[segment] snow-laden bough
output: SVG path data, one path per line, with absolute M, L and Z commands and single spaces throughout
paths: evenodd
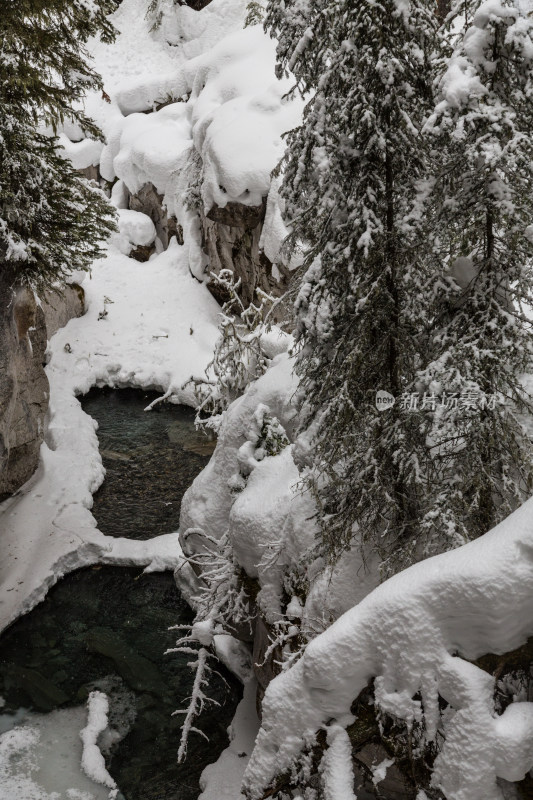
M 250 798 L 259 798 L 272 781 L 295 761 L 309 739 L 324 724 L 332 721 L 345 726 L 354 719 L 349 712 L 353 701 L 373 679 L 377 706 L 410 724 L 423 721 L 428 741 L 435 738 L 438 726 L 445 739 L 434 765 L 432 783 L 452 800 L 502 800 L 497 778 L 519 781 L 533 765 L 533 702 L 514 702 L 499 716 L 494 705 L 494 678 L 470 662 L 487 653 L 506 654 L 524 643 L 533 633 L 533 498 L 484 536 L 457 549 L 418 563 L 382 584 L 310 643 L 299 663 L 272 681 L 264 697 L 262 726 L 243 783 Z M 439 696 L 450 706 L 446 715 L 440 718 Z

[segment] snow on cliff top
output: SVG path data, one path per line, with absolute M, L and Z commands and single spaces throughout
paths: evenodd
M 474 659 L 486 653 L 507 653 L 522 644 L 533 634 L 533 498 L 485 536 L 464 546 L 415 565 L 382 584 L 309 644 L 300 662 L 270 683 L 263 704 L 263 724 L 244 780 L 253 797 L 259 797 L 274 777 L 288 768 L 303 747 L 304 739 L 333 718 L 344 726 L 352 721 L 350 705 L 370 680 L 374 679 L 376 702 L 383 709 L 410 723 L 423 720 L 429 741 L 435 737 L 438 726 L 445 733 L 445 741 L 435 763 L 433 782 L 450 800 L 502 800 L 496 777 L 517 782 L 533 767 L 533 703 L 514 702 L 498 717 L 494 707 L 494 678 L 465 659 Z M 439 715 L 439 694 L 450 705 L 445 715 Z M 423 701 L 413 699 L 419 691 Z
M 112 46 L 93 41 L 91 46 L 96 68 L 103 76 L 105 90 L 112 103 L 93 93 L 87 99 L 87 110 L 102 127 L 108 142 L 101 155 L 101 171 L 106 180 L 123 179 L 129 190 L 135 194 L 144 183 L 152 182 L 162 195 L 172 189 L 183 153 L 193 144 L 203 160 L 202 198 L 207 212 L 215 203 L 221 207 L 232 201 L 258 206 L 269 191 L 271 173 L 284 153 L 283 134 L 299 123 L 303 107 L 302 100 L 283 97 L 292 86 L 289 79 L 278 80 L 275 75 L 275 42 L 266 35 L 260 25 L 244 28 L 247 0 L 214 0 L 200 12 L 174 4 L 164 11 L 161 26 L 155 31 L 150 31 L 151 21 L 146 18 L 147 0 L 124 0 L 113 17 L 120 34 Z M 62 140 L 67 153 L 79 168 L 95 163 L 99 156 L 98 143 L 71 142 L 63 135 Z M 166 106 L 153 114 L 144 114 L 162 103 Z
M 271 173 L 283 156 L 285 146 L 281 135 L 296 126 L 301 117 L 303 103 L 297 99 L 284 99 L 291 83 L 286 79 L 278 80 L 275 76 L 275 42 L 265 35 L 260 25 L 239 30 L 224 38 L 207 52 L 181 65 L 176 64 L 175 70 L 154 80 L 140 81 L 127 90 L 119 89 L 114 96 L 123 113 L 138 109 L 139 99 L 146 109 L 170 99 L 176 100 L 153 114 L 131 113 L 125 117 L 114 115 L 108 134 L 108 144 L 102 152 L 102 173 L 108 181 L 120 177 L 134 194 L 144 183 L 152 182 L 163 196 L 173 190 L 183 154 L 193 143 L 203 162 L 202 198 L 206 212 L 215 204 L 221 207 L 232 201 L 251 206 L 259 205 L 270 189 Z

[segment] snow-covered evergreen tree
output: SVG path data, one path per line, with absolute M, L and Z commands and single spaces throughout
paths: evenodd
M 293 226 L 290 243 L 303 249 L 305 273 L 297 302 L 297 334 L 301 347 L 296 366 L 301 377 L 303 426 L 313 431 L 313 479 L 322 507 L 322 530 L 327 551 L 334 555 L 353 541 L 357 529 L 363 541 L 372 540 L 387 563 L 386 570 L 409 562 L 416 545 L 428 474 L 424 422 L 402 409 L 398 399 L 411 388 L 425 348 L 426 307 L 418 299 L 426 283 L 426 258 L 418 217 L 412 213 L 416 182 L 425 174 L 426 166 L 420 131 L 432 103 L 429 57 L 434 47 L 437 23 L 434 4 L 428 0 L 360 2 L 349 0 L 287 0 L 282 4 L 273 1 L 268 4 L 266 23 L 271 34 L 279 38 L 280 67 L 292 70 L 301 91 L 313 90 L 301 129 L 291 133 L 283 189 Z M 378 389 L 394 395 L 397 404 L 385 411 L 378 411 L 375 404 Z
M 451 20 L 456 47 L 446 60 L 439 86 L 436 109 L 428 123 L 441 163 L 431 196 L 434 255 L 437 259 L 433 329 L 430 348 L 431 360 L 421 377 L 425 388 L 440 399 L 431 435 L 436 482 L 441 489 L 423 524 L 448 537 L 453 545 L 483 533 L 508 514 L 522 500 L 531 480 L 531 445 L 516 416 L 530 405 L 521 381 L 522 373 L 531 369 L 532 335 L 526 307 L 531 306 L 533 239 L 533 18 L 509 0 L 463 1 L 455 3 L 455 17 L 472 21 L 457 43 L 457 20 Z
M 36 287 L 49 285 L 68 270 L 88 267 L 93 259 L 101 254 L 100 243 L 114 226 L 112 210 L 101 193 L 76 174 L 71 164 L 57 153 L 55 137 L 44 134 L 46 125 L 54 130 L 65 120 L 78 124 L 81 130 L 95 138 L 101 135 L 97 127 L 83 112 L 82 102 L 85 92 L 91 88 L 102 88 L 101 80 L 91 67 L 85 45 L 90 36 L 100 34 L 105 41 L 112 40 L 114 29 L 106 16 L 117 6 L 115 0 L 22 0 L 4 4 L 0 18 L 0 101 L 2 108 L 0 127 L 0 259 L 2 284 L 6 286 L 24 282 Z

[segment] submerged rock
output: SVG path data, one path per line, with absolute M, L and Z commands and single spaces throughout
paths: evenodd
M 69 700 L 68 695 L 51 681 L 35 670 L 13 664 L 9 664 L 3 669 L 4 679 L 27 694 L 36 708 L 42 711 L 50 711 L 64 704 Z
M 161 696 L 165 695 L 167 688 L 163 677 L 155 664 L 135 651 L 111 629 L 103 628 L 94 628 L 84 636 L 89 651 L 96 652 L 111 659 L 118 673 L 130 687 L 137 691 L 148 692 Z

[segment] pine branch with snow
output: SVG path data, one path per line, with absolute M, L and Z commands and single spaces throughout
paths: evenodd
M 209 684 L 209 675 L 212 671 L 207 659 L 214 656 L 204 646 L 197 649 L 187 646 L 187 643 L 197 641 L 192 635 L 179 639 L 175 647 L 165 651 L 169 653 L 180 653 L 195 654 L 197 657 L 195 661 L 188 662 L 187 666 L 194 671 L 195 675 L 191 694 L 185 701 L 188 705 L 187 709 L 174 711 L 174 715 L 185 714 L 177 757 L 178 763 L 182 763 L 186 759 L 189 737 L 191 733 L 197 733 L 209 742 L 209 737 L 194 724 L 195 719 L 201 714 L 207 704 L 220 705 L 217 701 L 207 696 L 203 689 Z
M 435 110 L 425 126 L 438 155 L 435 178 L 426 208 L 433 221 L 433 280 L 432 323 L 428 349 L 429 358 L 419 375 L 422 389 L 441 397 L 445 391 L 451 399 L 447 412 L 434 414 L 430 438 L 438 496 L 428 510 L 424 522 L 429 529 L 437 518 L 452 546 L 483 533 L 506 516 L 529 495 L 532 483 L 533 451 L 520 417 L 533 411 L 533 407 L 521 375 L 531 370 L 533 337 L 527 310 L 532 304 L 533 260 L 533 198 L 530 190 L 533 183 L 533 19 L 517 5 L 506 0 L 466 3 L 470 25 L 462 32 L 442 66 Z M 450 25 L 465 13 L 465 3 L 456 3 Z M 484 398 L 482 403 L 452 403 L 453 397 Z
M 3 188 L 0 203 L 0 258 L 3 285 L 10 287 L 16 283 L 25 283 L 34 288 L 45 288 L 75 269 L 87 269 L 92 261 L 103 254 L 103 242 L 115 227 L 113 210 L 100 190 L 84 181 L 58 152 L 58 142 L 52 134 L 65 119 L 94 138 L 102 138 L 99 128 L 83 114 L 83 98 L 87 89 L 102 89 L 102 81 L 91 66 L 85 46 L 90 36 L 100 35 L 105 42 L 113 39 L 114 29 L 107 16 L 116 6 L 115 0 L 96 0 L 92 2 L 56 0 L 49 2 L 21 2 L 4 4 L 0 21 L 0 102 L 2 106 L 2 119 L 0 123 L 0 182 Z
M 430 58 L 435 47 L 437 22 L 432 4 L 421 0 L 406 5 L 391 1 L 354 6 L 346 0 L 269 3 L 266 23 L 271 33 L 279 37 L 278 54 L 281 70 L 292 70 L 301 92 L 314 91 L 306 107 L 303 126 L 289 134 L 282 194 L 287 203 L 287 217 L 292 220 L 288 247 L 304 249 L 303 276 L 296 305 L 298 342 L 297 369 L 301 379 L 300 401 L 302 428 L 313 432 L 312 468 L 308 481 L 319 502 L 324 550 L 334 559 L 358 537 L 378 551 L 394 570 L 413 560 L 421 532 L 418 519 L 424 498 L 428 456 L 423 427 L 397 405 L 382 414 L 375 406 L 376 391 L 383 390 L 397 398 L 412 388 L 425 348 L 423 337 L 429 323 L 425 293 L 428 261 L 421 223 L 412 213 L 420 180 L 426 175 L 428 157 L 420 131 L 432 106 Z
M 209 738 L 194 723 L 207 704 L 220 705 L 205 692 L 211 677 L 215 672 L 209 664 L 209 659 L 217 658 L 214 648 L 214 635 L 224 633 L 233 632 L 240 623 L 251 623 L 249 599 L 242 584 L 238 567 L 233 557 L 227 534 L 218 541 L 196 528 L 191 528 L 183 534 L 184 544 L 191 535 L 200 538 L 202 545 L 193 556 L 188 557 L 188 562 L 199 570 L 201 575 L 201 587 L 194 599 L 196 614 L 194 622 L 191 626 L 177 626 L 171 629 L 186 630 L 186 635 L 179 638 L 174 648 L 169 649 L 166 653 L 179 653 L 194 654 L 197 658 L 187 664 L 195 673 L 192 694 L 185 700 L 186 708 L 173 712 L 185 715 L 178 753 L 178 763 L 184 761 L 187 755 L 187 746 L 191 732 Z

